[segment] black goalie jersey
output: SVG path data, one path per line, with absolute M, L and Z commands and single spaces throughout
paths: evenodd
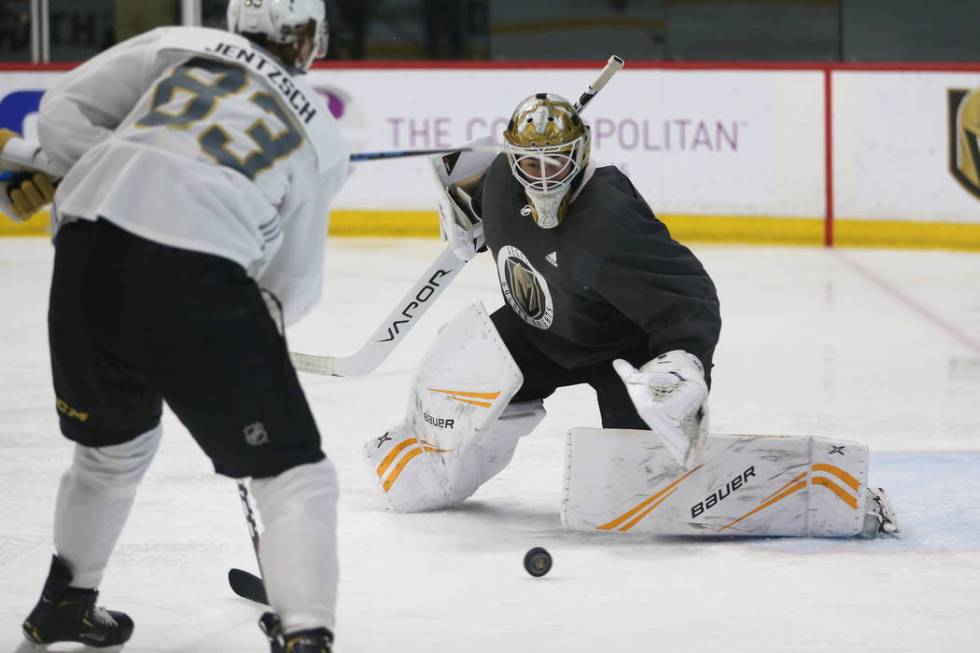
M 567 370 L 614 358 L 645 343 L 651 357 L 679 348 L 699 357 L 708 372 L 719 335 L 721 320 L 715 286 L 698 259 L 686 247 L 674 241 L 626 176 L 614 166 L 597 168 L 569 209 L 563 222 L 551 230 L 535 225 L 522 187 L 512 174 L 507 158 L 503 155 L 497 157 L 474 192 L 474 203 L 483 220 L 487 244 L 495 259 L 502 293 L 509 307 L 524 320 L 527 340 Z

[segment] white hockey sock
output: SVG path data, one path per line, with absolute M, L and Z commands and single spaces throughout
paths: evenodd
M 333 464 L 326 459 L 317 463 L 298 466 L 272 478 L 254 479 L 251 486 L 264 527 L 261 537 L 260 555 L 266 588 L 270 603 L 282 620 L 284 632 L 324 627 L 334 631 L 338 573 L 336 527 L 337 517 L 338 482 Z
M 98 587 L 112 551 L 129 514 L 139 483 L 149 466 L 158 447 L 162 431 L 160 425 L 124 444 L 98 448 L 93 448 L 76 445 L 72 466 L 62 476 L 57 497 L 54 527 L 54 541 L 56 552 L 68 562 L 75 575 L 71 586 L 90 589 Z

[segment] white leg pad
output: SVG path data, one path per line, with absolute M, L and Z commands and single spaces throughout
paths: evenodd
M 261 537 L 260 558 L 267 592 L 271 605 L 282 620 L 284 632 L 325 627 L 333 631 L 335 623 L 338 571 L 337 540 L 336 536 L 338 484 L 335 468 L 328 459 L 316 463 L 297 466 L 275 477 L 252 480 L 250 484 L 264 527 Z
M 124 444 L 98 448 L 93 448 L 76 445 L 72 465 L 62 476 L 57 496 L 54 526 L 55 551 L 68 562 L 74 574 L 72 586 L 87 589 L 98 588 L 111 554 L 130 512 L 137 489 L 158 448 L 163 429 L 159 426 Z
M 372 469 L 385 495 L 390 509 L 397 512 L 415 512 L 437 510 L 457 505 L 470 496 L 484 483 L 502 470 L 511 461 L 519 439 L 533 430 L 546 415 L 541 400 L 509 404 L 497 420 L 477 437 L 457 450 L 448 451 L 436 449 L 417 437 L 415 432 L 403 422 L 379 438 L 371 439 L 365 447 Z
M 440 331 L 434 344 L 423 359 L 416 377 L 405 420 L 382 436 L 368 441 L 364 447 L 372 470 L 392 510 L 406 512 L 440 509 L 457 504 L 473 494 L 479 486 L 501 471 L 511 460 L 519 438 L 528 433 L 543 419 L 544 409 L 540 401 L 511 404 L 511 399 L 523 383 L 522 376 L 483 307 L 478 304 L 466 309 Z
M 567 527 L 577 530 L 651 533 L 677 535 L 844 537 L 858 534 L 864 525 L 868 459 L 868 447 L 862 443 L 818 437 L 713 435 L 707 438 L 703 463 L 687 471 L 673 459 L 660 438 L 648 431 L 589 429 L 574 429 L 568 434 L 562 520 Z

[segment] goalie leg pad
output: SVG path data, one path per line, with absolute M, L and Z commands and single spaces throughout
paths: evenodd
M 818 437 L 739 436 L 713 435 L 707 439 L 703 463 L 689 470 L 677 463 L 660 438 L 648 431 L 629 430 L 573 429 L 567 438 L 565 485 L 562 508 L 562 522 L 571 529 L 679 535 L 845 537 L 860 533 L 865 521 L 868 457 L 866 444 Z
M 366 443 L 365 450 L 372 470 L 393 511 L 408 512 L 439 509 L 457 504 L 474 493 L 479 486 L 494 476 L 510 462 L 519 438 L 533 430 L 545 414 L 540 400 L 515 404 L 509 402 L 523 384 L 523 377 L 483 307 L 478 304 L 467 309 L 444 327 L 423 359 L 413 385 L 407 416 L 399 425 Z
M 541 399 L 509 404 L 495 423 L 459 452 L 441 451 L 419 438 L 407 423 L 403 422 L 379 437 L 368 442 L 365 447 L 369 462 L 391 509 L 397 512 L 417 512 L 442 509 L 456 505 L 470 496 L 485 482 L 504 469 L 511 460 L 519 439 L 533 430 L 546 415 Z

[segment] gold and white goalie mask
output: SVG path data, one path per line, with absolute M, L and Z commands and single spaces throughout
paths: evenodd
M 559 225 L 567 212 L 573 186 L 577 184 L 582 172 L 588 164 L 591 140 L 590 130 L 571 103 L 556 94 L 539 93 L 525 99 L 517 106 L 504 133 L 505 148 L 514 176 L 524 187 L 534 221 L 540 227 L 550 229 Z

